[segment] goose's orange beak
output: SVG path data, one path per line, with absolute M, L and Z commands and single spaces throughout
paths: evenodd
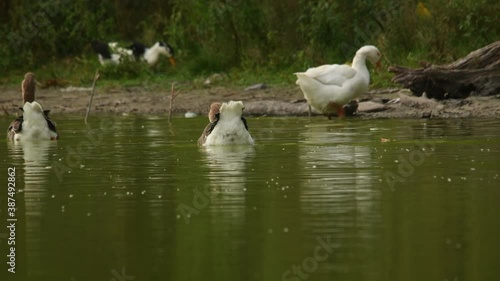
M 170 57 L 169 60 L 171 65 L 175 67 L 176 66 L 176 62 L 174 58 L 172 57 Z

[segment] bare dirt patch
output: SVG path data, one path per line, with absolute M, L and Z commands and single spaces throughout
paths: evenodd
M 471 97 L 464 99 L 451 99 L 440 101 L 419 97 L 412 96 L 408 90 L 394 89 L 382 89 L 371 91 L 359 99 L 358 112 L 354 115 L 364 118 L 441 118 L 496 117 L 500 115 L 500 95 L 485 97 Z M 183 115 L 188 112 L 205 115 L 211 103 L 217 101 L 242 100 L 245 105 L 245 114 L 257 116 L 308 116 L 307 105 L 300 90 L 293 86 L 275 87 L 271 86 L 264 89 L 250 90 L 245 91 L 243 87 L 214 87 L 190 90 L 184 90 L 180 87 L 180 93 L 175 99 L 173 109 L 174 115 Z M 170 101 L 170 89 L 153 90 L 140 87 L 125 87 L 120 89 L 105 89 L 97 88 L 92 105 L 91 115 L 110 114 L 167 115 Z M 45 109 L 50 109 L 52 115 L 77 114 L 84 116 L 91 92 L 87 89 L 59 89 L 51 88 L 38 90 L 36 100 L 40 102 Z M 4 87 L 0 92 L 0 115 L 10 115 L 15 116 L 20 114 L 21 100 L 20 90 L 15 87 Z

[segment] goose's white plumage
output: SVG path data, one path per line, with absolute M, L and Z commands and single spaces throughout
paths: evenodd
M 58 138 L 57 133 L 49 128 L 45 114 L 43 109 L 39 103 L 35 101 L 31 102 L 26 102 L 23 107 L 23 112 L 22 130 L 14 134 L 13 139 L 16 141 L 26 141 L 49 140 L 53 140 Z
M 158 61 L 160 57 L 160 55 L 164 55 L 168 57 L 170 61 L 171 65 L 175 66 L 175 60 L 173 57 L 173 55 L 170 50 L 166 48 L 165 44 L 161 45 L 161 43 L 160 42 L 156 42 L 152 47 L 146 49 L 144 54 L 144 58 L 148 64 L 152 66 L 156 64 Z
M 344 115 L 343 105 L 347 104 L 351 100 L 356 98 L 367 91 L 370 79 L 370 75 L 367 68 L 366 63 L 367 59 L 378 67 L 380 65 L 381 55 L 378 49 L 373 46 L 365 46 L 357 51 L 352 63 L 352 66 L 335 64 L 331 65 L 324 65 L 314 68 L 310 68 L 305 72 L 294 73 L 298 78 L 296 82 L 300 87 L 306 99 L 310 105 L 320 112 L 329 116 L 336 111 L 340 117 Z
M 114 64 L 118 64 L 125 60 L 134 60 L 132 50 L 127 49 L 119 46 L 117 42 L 109 42 L 108 45 L 110 49 L 111 53 L 111 60 L 110 62 Z M 105 65 L 108 61 L 104 60 L 99 54 L 99 58 L 102 65 Z
M 41 139 L 45 139 L 49 140 L 58 138 L 57 130 L 55 122 L 50 119 L 48 115 L 50 110 L 44 111 L 40 104 L 35 101 L 36 83 L 35 75 L 31 72 L 25 74 L 24 79 L 21 84 L 23 103 L 23 109 L 24 115 L 17 118 L 13 121 L 10 124 L 7 131 L 7 137 L 13 141 L 27 140 L 36 141 Z
M 126 57 L 132 56 L 132 51 L 118 46 L 118 42 L 113 42 L 105 43 L 95 40 L 91 41 L 91 46 L 98 55 L 99 62 L 103 65 L 111 65 L 118 64 Z
M 249 132 L 246 124 L 246 120 L 241 116 L 244 108 L 243 102 L 239 101 L 231 101 L 223 104 L 216 110 L 220 111 L 216 115 L 215 119 L 208 125 L 200 138 L 199 143 L 201 145 L 207 146 L 216 145 L 243 145 L 248 144 L 253 145 L 254 141 Z
M 161 55 L 164 55 L 168 57 L 171 64 L 175 67 L 174 50 L 168 43 L 162 42 L 156 42 L 152 47 L 147 47 L 143 44 L 139 42 L 133 42 L 129 47 L 120 47 L 117 42 L 104 43 L 93 39 L 91 46 L 98 55 L 101 65 L 116 65 L 126 61 L 143 60 L 147 62 L 150 66 L 154 66 L 159 60 Z
M 158 41 L 152 47 L 147 47 L 143 44 L 139 42 L 133 42 L 131 46 L 127 47 L 132 51 L 135 58 L 146 61 L 150 66 L 154 66 L 159 60 L 161 55 L 168 57 L 171 65 L 175 66 L 176 62 L 174 58 L 174 49 L 169 44 L 164 42 Z

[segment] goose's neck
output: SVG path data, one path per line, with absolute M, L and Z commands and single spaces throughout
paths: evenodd
M 367 72 L 366 60 L 366 56 L 362 54 L 357 54 L 354 58 L 353 60 L 352 67 L 357 70 L 359 71 L 363 71 L 366 70 Z
M 369 80 L 369 73 L 368 69 L 366 65 L 366 55 L 362 54 L 357 54 L 354 58 L 353 60 L 352 67 L 353 68 L 360 74 L 362 74 L 360 76 L 364 77 L 364 78 Z
M 33 102 L 35 99 L 35 95 L 34 91 L 26 91 L 23 96 L 23 104 L 25 104 L 27 102 Z
M 26 87 L 23 88 L 23 104 L 25 104 L 27 102 L 33 102 L 35 99 L 35 86 L 36 88 L 34 81 L 27 81 L 26 85 L 22 85 Z

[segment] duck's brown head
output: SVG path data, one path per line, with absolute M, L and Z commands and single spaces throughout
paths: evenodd
M 219 102 L 215 102 L 210 105 L 210 110 L 208 116 L 210 122 L 214 122 L 216 119 L 216 113 L 217 115 L 220 111 L 221 103 Z

